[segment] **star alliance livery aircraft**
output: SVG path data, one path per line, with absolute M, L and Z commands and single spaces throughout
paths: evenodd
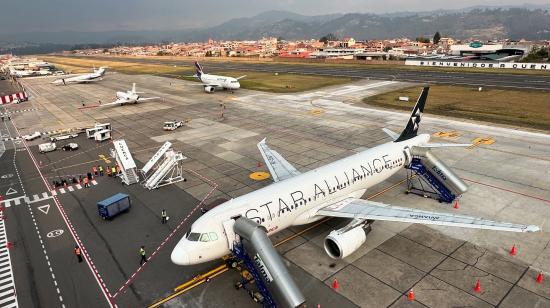
M 189 232 L 178 242 L 171 255 L 172 262 L 179 265 L 192 265 L 218 259 L 229 253 L 236 236 L 233 230 L 234 219 L 242 216 L 252 220 L 259 224 L 271 235 L 292 226 L 312 223 L 326 217 L 350 218 L 349 224 L 341 229 L 332 231 L 326 238 L 324 244 L 327 254 L 333 258 L 344 258 L 358 249 L 367 240 L 365 231 L 373 221 L 378 220 L 472 228 L 519 232 L 534 232 L 539 230 L 538 226 L 516 224 L 492 221 L 481 218 L 388 205 L 383 203 L 360 199 L 368 189 L 382 182 L 398 172 L 411 162 L 411 148 L 435 148 L 467 145 L 429 143 L 430 135 L 417 133 L 428 94 L 429 87 L 425 87 L 422 92 L 403 131 L 400 135 L 386 129 L 384 130 L 394 141 L 367 150 L 304 173 L 298 171 L 278 153 L 267 146 L 265 139 L 258 143 L 258 147 L 271 173 L 275 183 L 226 202 L 207 212 L 193 223 Z

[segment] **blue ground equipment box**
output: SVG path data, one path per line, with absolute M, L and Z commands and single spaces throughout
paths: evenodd
M 97 203 L 99 215 L 104 219 L 110 219 L 122 212 L 129 211 L 131 204 L 130 196 L 122 193 L 117 194 L 112 196 L 108 198 Z

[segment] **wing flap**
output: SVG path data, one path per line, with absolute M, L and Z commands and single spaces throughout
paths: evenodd
M 300 174 L 300 172 L 280 155 L 279 153 L 269 148 L 266 143 L 266 139 L 265 138 L 257 144 L 259 150 L 271 174 L 274 181 L 276 182 L 284 180 Z
M 429 224 L 467 228 L 484 229 L 515 232 L 535 232 L 540 230 L 539 226 L 517 224 L 493 221 L 477 217 L 473 217 L 448 213 L 437 212 L 394 206 L 367 200 L 349 198 L 320 209 L 317 213 L 317 215 L 336 217 L 352 218 L 377 220 L 412 223 Z

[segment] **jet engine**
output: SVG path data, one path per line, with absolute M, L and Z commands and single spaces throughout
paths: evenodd
M 324 247 L 327 254 L 334 259 L 341 259 L 347 257 L 358 249 L 366 240 L 366 235 L 370 230 L 370 226 L 364 229 L 364 224 L 351 224 L 339 230 L 334 230 L 325 238 Z
M 215 90 L 216 89 L 212 86 L 205 86 L 204 89 L 205 92 L 209 93 L 213 93 Z

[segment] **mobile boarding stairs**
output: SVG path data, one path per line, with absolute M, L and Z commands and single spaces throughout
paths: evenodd
M 459 177 L 445 164 L 427 148 L 417 147 L 413 147 L 406 150 L 406 155 L 410 164 L 406 167 L 409 171 L 407 175 L 407 193 L 413 193 L 424 197 L 428 197 L 436 199 L 440 202 L 450 203 L 467 191 L 468 187 L 464 181 Z

